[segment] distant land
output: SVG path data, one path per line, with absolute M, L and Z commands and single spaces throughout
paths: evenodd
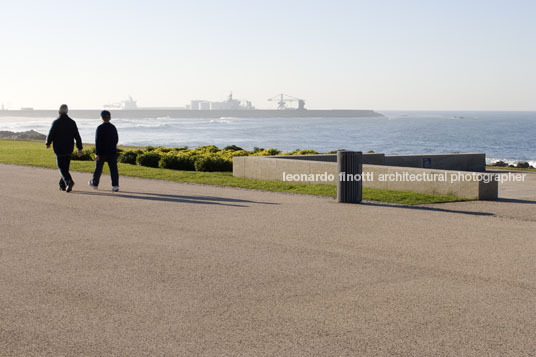
M 231 92 L 225 101 L 217 102 L 202 100 L 192 100 L 187 106 L 178 108 L 174 107 L 138 107 L 136 100 L 129 96 L 126 100 L 117 103 L 105 104 L 104 109 L 110 110 L 115 118 L 143 118 L 152 117 L 157 118 L 162 117 L 185 118 L 223 118 L 227 117 L 242 118 L 360 118 L 383 117 L 383 115 L 371 110 L 309 110 L 305 108 L 305 100 L 284 94 L 280 94 L 267 100 L 278 104 L 278 109 L 256 109 L 250 101 L 234 99 Z M 55 111 L 47 110 L 35 110 L 29 107 L 14 111 L 5 109 L 0 110 L 0 116 L 41 117 L 47 117 L 56 115 Z M 70 110 L 71 114 L 79 118 L 97 118 L 101 110 Z M 288 107 L 289 103 L 299 103 L 297 108 Z
M 309 110 L 305 109 L 301 110 L 297 109 L 275 110 L 248 109 L 230 110 L 225 109 L 217 110 L 199 110 L 177 109 L 167 109 L 163 108 L 155 109 L 145 109 L 141 108 L 132 110 L 124 109 L 111 110 L 113 118 L 146 118 L 153 117 L 157 118 L 161 117 L 184 118 L 223 118 L 227 117 L 246 118 L 344 118 L 384 117 L 383 115 L 372 110 Z M 57 116 L 57 110 L 30 110 L 6 110 L 0 111 L 0 116 L 8 117 L 53 117 Z M 70 110 L 69 114 L 75 118 L 81 118 L 86 119 L 95 118 L 100 115 L 100 110 Z

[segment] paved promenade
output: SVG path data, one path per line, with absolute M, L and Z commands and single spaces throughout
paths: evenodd
M 332 199 L 128 178 L 121 177 L 121 193 L 111 194 L 108 175 L 101 179 L 102 190 L 94 191 L 87 186 L 88 174 L 75 172 L 73 176 L 77 184 L 70 195 L 57 190 L 58 173 L 54 170 L 0 165 L 0 356 L 434 356 L 534 356 L 536 349 L 536 197 L 511 197 L 502 202 L 465 202 L 411 208 L 381 204 L 337 205 Z
M 515 182 L 517 181 L 510 181 L 503 183 L 499 185 L 499 196 L 503 198 L 509 198 L 525 200 L 531 200 L 536 201 L 536 172 L 511 171 L 512 174 L 518 174 L 525 175 L 523 181 Z M 509 172 L 506 170 L 496 170 L 495 172 L 504 174 Z

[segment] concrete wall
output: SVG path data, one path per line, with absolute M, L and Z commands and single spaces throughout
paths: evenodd
M 481 172 L 485 171 L 485 153 L 451 153 L 447 154 L 427 154 L 405 155 L 385 155 L 385 165 L 390 166 L 412 167 L 419 168 L 426 168 L 448 170 L 474 171 Z
M 364 164 L 368 164 L 394 166 L 451 170 L 472 171 L 481 172 L 485 171 L 485 153 L 458 153 L 436 154 L 393 155 L 385 155 L 382 153 L 363 153 Z M 336 154 L 320 154 L 318 155 L 304 155 L 298 156 L 294 155 L 284 156 L 272 156 L 276 158 L 299 160 L 306 160 L 332 162 L 336 162 Z
M 363 182 L 363 187 L 424 193 L 431 194 L 451 195 L 457 197 L 484 200 L 496 200 L 498 197 L 498 181 L 493 181 L 486 183 L 470 176 L 473 172 L 403 167 L 391 166 L 363 165 L 363 173 L 371 172 L 374 176 L 374 181 L 370 182 Z M 396 177 L 397 173 L 400 176 L 404 175 L 408 176 L 413 175 L 416 177 L 429 178 L 428 181 L 390 180 L 380 181 L 381 176 L 387 178 L 392 177 Z M 477 173 L 490 179 L 493 174 L 485 173 Z M 460 172 L 463 176 L 462 180 L 459 174 Z M 444 181 L 439 180 L 444 177 Z M 469 179 L 465 180 L 466 175 Z M 433 180 L 434 177 L 438 179 Z
M 373 181 L 363 181 L 363 187 L 434 194 L 451 195 L 458 197 L 485 200 L 493 200 L 498 198 L 498 182 L 494 181 L 487 183 L 474 179 L 452 182 L 454 176 L 458 175 L 459 171 L 374 165 L 364 164 L 362 173 L 373 177 Z M 329 181 L 316 180 L 309 181 L 308 178 L 298 182 L 309 184 L 326 184 L 335 185 L 337 181 L 337 167 L 336 162 L 332 162 L 309 160 L 293 160 L 270 157 L 248 156 L 250 157 L 233 157 L 233 176 L 265 180 L 274 180 L 283 181 L 283 174 L 298 175 L 320 175 L 324 174 L 333 175 L 334 181 Z M 446 181 L 394 181 L 390 180 L 380 181 L 380 175 L 397 175 L 417 175 L 431 177 L 435 174 L 435 177 L 444 176 Z M 460 172 L 464 174 L 472 174 L 467 172 Z M 493 174 L 480 174 L 484 176 Z
M 269 156 L 277 159 L 302 160 L 316 161 L 331 162 L 337 162 L 337 154 L 318 154 L 316 155 L 285 155 Z M 363 153 L 363 164 L 385 165 L 385 155 L 382 153 Z
M 292 174 L 319 174 L 326 173 L 336 175 L 337 171 L 336 162 L 330 162 L 306 160 L 288 160 L 265 156 L 244 156 L 233 158 L 233 176 L 241 177 L 264 180 L 283 180 L 283 173 Z M 326 182 L 304 181 L 300 183 L 319 184 L 335 184 L 335 182 Z

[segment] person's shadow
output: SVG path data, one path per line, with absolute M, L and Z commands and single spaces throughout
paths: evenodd
M 102 192 L 97 191 L 93 192 L 76 191 L 75 194 L 95 196 L 100 196 L 133 199 L 165 202 L 184 203 L 195 204 L 218 205 L 234 207 L 250 207 L 246 204 L 262 204 L 273 205 L 278 203 L 269 202 L 255 201 L 222 197 L 206 196 L 196 196 L 180 195 L 164 194 L 141 192 L 135 192 L 121 191 L 116 193 Z
M 498 201 L 501 202 L 517 203 L 526 204 L 536 204 L 536 200 L 517 199 L 511 198 L 499 198 Z
M 435 212 L 452 213 L 469 215 L 480 216 L 495 216 L 495 214 L 489 212 L 467 211 L 450 209 L 446 208 L 426 206 L 416 205 L 393 204 L 387 203 L 382 203 L 367 201 L 360 203 L 363 205 L 381 207 L 387 207 L 405 209 L 426 211 Z

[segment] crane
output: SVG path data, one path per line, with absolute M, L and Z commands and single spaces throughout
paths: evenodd
M 280 94 L 268 99 L 268 101 L 277 101 L 278 106 L 278 110 L 285 110 L 290 109 L 286 106 L 288 102 L 298 102 L 298 110 L 305 110 L 305 101 L 302 99 L 294 97 L 289 95 L 284 94 Z

